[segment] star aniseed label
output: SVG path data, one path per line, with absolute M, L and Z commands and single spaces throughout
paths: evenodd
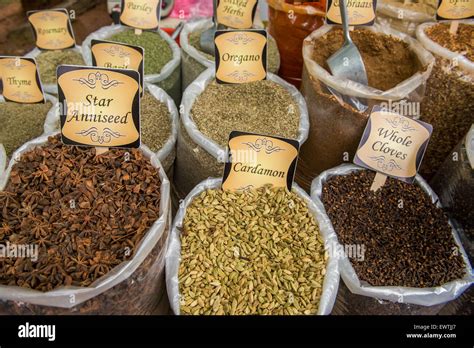
M 108 148 L 112 147 L 123 148 L 138 148 L 140 144 L 140 77 L 138 71 L 130 70 L 71 66 L 63 65 L 58 68 L 58 94 L 61 107 L 61 122 L 62 142 L 68 145 L 83 145 Z
M 349 26 L 362 26 L 373 25 L 375 21 L 376 5 L 376 0 L 345 0 L 347 8 L 347 13 L 349 22 Z M 342 24 L 339 5 L 340 4 L 339 0 L 327 0 L 326 23 L 329 24 Z
M 4 56 L 0 56 L 0 91 L 5 100 L 20 103 L 32 104 L 33 103 L 43 103 L 45 100 L 43 91 L 35 59 L 31 58 L 25 58 Z
M 30 11 L 27 13 L 28 19 L 34 31 L 36 41 L 36 45 L 39 49 L 46 50 L 60 50 L 75 47 L 75 39 L 71 23 L 67 9 L 52 9 L 54 10 Z

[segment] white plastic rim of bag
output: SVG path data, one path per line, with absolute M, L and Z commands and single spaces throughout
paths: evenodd
M 7 157 L 5 149 L 3 145 L 3 144 L 0 143 L 0 183 L 1 183 L 3 179 L 2 178 L 4 173 L 6 169 L 6 165 Z
M 189 37 L 192 33 L 197 31 L 202 32 L 209 29 L 213 26 L 213 22 L 211 18 L 206 19 L 202 19 L 194 21 L 188 22 L 185 24 L 180 34 L 180 44 L 183 51 L 201 64 L 207 68 L 215 67 L 215 61 L 210 59 L 197 49 L 189 43 Z M 271 36 L 268 34 L 269 38 Z
M 171 134 L 163 146 L 156 154 L 160 162 L 163 162 L 170 154 L 174 150 L 177 138 L 179 119 L 179 114 L 176 106 L 173 100 L 164 90 L 159 87 L 152 84 L 146 83 L 144 88 L 155 98 L 166 105 L 169 112 L 171 128 Z M 50 134 L 59 132 L 60 121 L 59 104 L 56 104 L 54 108 L 49 112 L 45 124 L 45 134 Z
M 445 48 L 433 41 L 426 35 L 425 31 L 429 28 L 433 26 L 440 24 L 438 23 L 424 23 L 417 27 L 416 34 L 418 41 L 422 44 L 424 48 L 432 53 L 436 56 L 449 60 L 457 63 L 452 66 L 458 66 L 469 74 L 474 76 L 474 62 L 470 60 L 464 55 L 457 52 L 450 51 L 449 49 Z M 474 25 L 474 22 L 471 20 L 464 20 L 458 22 L 468 25 Z
M 220 162 L 224 163 L 226 156 L 226 150 L 213 140 L 205 136 L 198 128 L 194 122 L 191 115 L 191 110 L 197 97 L 202 94 L 212 80 L 215 79 L 215 68 L 210 68 L 205 71 L 192 83 L 188 86 L 184 92 L 180 109 L 181 113 L 181 120 L 188 134 L 194 142 L 203 148 Z M 288 83 L 276 75 L 268 72 L 267 79 L 276 83 L 284 87 L 291 95 L 299 107 L 300 113 L 300 119 L 298 135 L 297 139 L 301 145 L 307 140 L 309 131 L 309 118 L 306 103 L 300 92 L 292 85 Z
M 313 58 L 315 48 L 312 44 L 313 40 L 323 36 L 336 27 L 325 24 L 307 37 L 303 43 L 303 53 L 304 63 L 310 75 L 322 82 L 329 87 L 344 95 L 375 100 L 391 100 L 395 101 L 404 99 L 419 87 L 425 84 L 431 73 L 435 60 L 432 54 L 423 48 L 421 44 L 407 34 L 394 30 L 389 27 L 383 27 L 376 23 L 372 26 L 364 27 L 364 30 L 369 30 L 375 33 L 390 35 L 399 39 L 405 42 L 409 45 L 409 49 L 415 53 L 420 63 L 424 70 L 417 73 L 387 91 L 383 91 L 345 79 L 336 78 L 325 69 L 314 61 Z
M 13 286 L 0 285 L 0 301 L 13 301 L 45 306 L 51 307 L 68 308 L 72 308 L 81 304 L 88 300 L 101 294 L 130 277 L 137 269 L 150 253 L 165 231 L 169 217 L 169 207 L 171 206 L 170 195 L 170 183 L 156 155 L 145 146 L 139 147 L 146 158 L 150 159 L 152 166 L 159 169 L 159 174 L 161 181 L 161 190 L 160 217 L 151 227 L 138 246 L 134 257 L 129 261 L 124 262 L 114 268 L 106 275 L 98 279 L 88 287 L 62 287 L 48 292 L 44 292 Z M 36 147 L 46 144 L 50 135 L 44 135 L 25 144 L 17 150 L 12 158 L 19 158 L 20 155 Z M 7 183 L 12 167 L 17 162 L 12 159 L 6 172 L 0 176 L 0 190 L 4 189 Z M 163 248 L 165 249 L 168 243 L 165 243 Z M 71 298 L 74 298 L 74 303 L 71 303 Z
M 166 279 L 167 289 L 171 307 L 175 314 L 180 314 L 180 299 L 178 274 L 181 257 L 180 228 L 182 229 L 187 207 L 191 204 L 194 199 L 207 189 L 220 189 L 222 184 L 222 179 L 216 178 L 210 178 L 203 181 L 192 190 L 181 204 L 174 221 L 170 237 L 166 258 Z M 330 253 L 328 258 L 321 296 L 317 314 L 320 315 L 330 315 L 337 296 L 340 278 L 337 258 L 333 257 Z M 319 225 L 321 224 L 319 218 L 322 214 L 319 209 L 312 201 L 308 194 L 294 182 L 292 191 L 306 202 L 310 211 Z M 337 242 L 337 238 L 329 233 L 320 226 L 320 232 L 322 236 L 326 250 L 331 250 Z
M 151 74 L 145 75 L 145 82 L 154 84 L 159 83 L 165 80 L 179 67 L 181 60 L 181 52 L 178 45 L 167 33 L 160 29 L 155 32 L 162 37 L 167 42 L 171 49 L 173 57 L 162 69 L 159 74 Z M 92 33 L 83 41 L 82 46 L 83 58 L 87 65 L 92 65 L 91 41 L 94 39 L 99 40 L 109 40 L 111 36 L 112 36 L 126 30 L 134 30 L 128 27 L 120 25 L 110 25 L 102 28 Z M 145 63 L 146 65 L 146 58 Z
M 453 300 L 459 296 L 472 284 L 473 280 L 472 269 L 465 251 L 462 246 L 457 232 L 454 228 L 452 223 L 449 221 L 455 241 L 461 253 L 466 266 L 466 274 L 464 278 L 454 281 L 448 283 L 438 287 L 424 288 L 417 288 L 397 286 L 371 286 L 360 281 L 348 257 L 343 253 L 339 254 L 339 269 L 342 279 L 351 292 L 359 295 L 401 303 L 406 303 L 425 306 L 431 306 L 441 304 Z M 328 179 L 334 176 L 348 175 L 349 173 L 366 169 L 350 164 L 345 164 L 326 171 L 322 173 L 313 181 L 311 189 L 311 197 L 313 201 L 318 208 L 318 220 L 322 229 L 324 229 L 326 234 L 337 240 L 337 235 L 329 217 L 327 214 L 321 199 L 323 185 Z M 437 202 L 437 207 L 441 208 L 438 197 L 421 176 L 416 175 L 416 184 L 420 186 L 426 194 L 430 196 L 433 203 Z M 338 241 L 337 250 L 344 250 Z
M 421 23 L 435 20 L 435 15 L 430 15 L 424 12 L 418 11 L 408 6 L 403 8 L 403 2 L 396 3 L 400 6 L 398 6 L 391 2 L 380 1 L 377 4 L 376 12 L 397 20 L 401 20 L 405 22 Z
M 43 84 L 43 88 L 45 93 L 56 95 L 58 94 L 58 88 L 56 83 L 52 84 Z M 35 48 L 27 54 L 24 56 L 30 58 L 34 58 L 36 59 L 43 51 L 37 48 Z M 82 48 L 82 47 L 77 45 L 73 48 L 70 48 L 81 55 L 83 55 Z
M 184 26 L 180 34 L 180 44 L 183 51 L 201 64 L 207 68 L 216 66 L 214 60 L 209 59 L 201 52 L 189 43 L 189 37 L 193 32 L 200 31 L 205 31 L 213 26 L 212 19 L 204 19 L 196 21 L 187 22 Z

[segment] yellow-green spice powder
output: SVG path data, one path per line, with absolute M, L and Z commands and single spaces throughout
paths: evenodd
M 78 52 L 74 50 L 57 50 L 53 51 L 47 51 L 43 52 L 36 57 L 37 62 L 40 74 L 40 77 L 43 84 L 55 84 L 56 82 L 57 67 L 60 65 L 85 65 L 82 55 Z

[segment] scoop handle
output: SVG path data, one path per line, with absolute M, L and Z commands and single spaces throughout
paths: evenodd
M 217 4 L 218 0 L 213 0 L 213 17 L 214 27 L 217 31 L 218 26 L 217 17 Z
M 346 4 L 346 0 L 339 0 L 339 4 L 341 17 L 345 44 L 348 45 L 346 44 L 352 43 L 349 32 L 349 22 L 348 17 Z

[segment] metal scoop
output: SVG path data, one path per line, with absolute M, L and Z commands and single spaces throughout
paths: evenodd
M 215 33 L 216 32 L 218 28 L 217 17 L 217 0 L 213 0 L 213 27 L 205 31 L 201 34 L 200 41 L 201 50 L 206 53 L 210 54 L 214 56 L 215 54 L 215 45 L 214 41 Z
M 340 0 L 339 3 L 343 29 L 344 39 L 345 40 L 342 48 L 332 55 L 327 61 L 330 70 L 333 76 L 354 81 L 368 86 L 368 80 L 367 75 L 362 57 L 357 47 L 352 40 L 349 33 L 349 23 L 347 13 L 346 0 Z

